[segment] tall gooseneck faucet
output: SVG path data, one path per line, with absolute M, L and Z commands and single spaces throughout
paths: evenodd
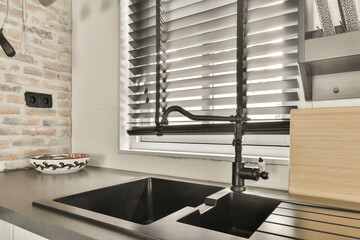
M 237 61 L 236 65 L 237 71 L 237 104 L 236 115 L 226 116 L 193 115 L 191 113 L 179 106 L 172 106 L 166 109 L 163 113 L 162 119 L 156 130 L 159 135 L 161 135 L 161 127 L 168 124 L 168 117 L 170 113 L 175 111 L 178 112 L 192 120 L 199 121 L 226 121 L 233 122 L 235 126 L 233 145 L 235 148 L 235 160 L 232 166 L 232 185 L 231 189 L 235 192 L 242 192 L 246 190 L 245 185 L 245 179 L 249 179 L 257 181 L 259 178 L 268 179 L 269 175 L 264 167 L 265 165 L 262 158 L 259 159 L 259 168 L 253 168 L 245 167 L 245 163 L 242 158 L 242 145 L 243 125 L 245 121 L 244 112 L 243 108 L 246 104 L 244 100 L 244 75 L 245 67 L 244 63 L 245 57 L 244 51 L 245 41 L 244 37 L 245 29 L 247 2 L 247 0 L 237 0 L 237 36 L 238 34 L 237 43 Z
M 244 116 L 238 114 L 235 116 L 220 116 L 200 115 L 196 115 L 192 114 L 186 110 L 179 106 L 171 106 L 164 111 L 161 122 L 160 129 L 157 129 L 158 133 L 161 133 L 161 126 L 169 124 L 168 117 L 171 112 L 178 112 L 192 120 L 199 121 L 227 121 L 235 123 L 235 132 L 234 137 L 233 144 L 235 148 L 235 160 L 232 166 L 232 184 L 231 189 L 235 192 L 242 192 L 246 190 L 245 185 L 245 179 L 249 179 L 257 181 L 260 178 L 264 179 L 268 179 L 269 173 L 263 168 L 265 167 L 253 168 L 245 167 L 245 163 L 242 159 L 242 141 Z M 265 166 L 262 158 L 259 158 L 259 166 Z

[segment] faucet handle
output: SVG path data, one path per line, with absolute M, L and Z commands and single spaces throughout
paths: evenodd
M 259 156 L 258 165 L 261 172 L 266 171 L 266 164 L 264 159 L 260 157 Z
M 266 164 L 264 159 L 260 157 L 258 162 L 260 173 L 260 177 L 263 179 L 267 179 L 269 178 L 269 174 L 266 170 Z

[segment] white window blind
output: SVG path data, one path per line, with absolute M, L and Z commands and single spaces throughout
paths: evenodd
M 244 82 L 245 98 L 244 112 L 249 122 L 284 120 L 289 119 L 291 109 L 296 108 L 299 100 L 298 91 L 297 45 L 298 27 L 298 0 L 281 1 L 277 0 L 249 0 L 245 12 L 245 31 L 241 36 L 244 40 L 244 59 L 237 59 L 237 0 L 177 0 L 161 1 L 157 13 L 156 0 L 131 0 L 129 5 L 131 22 L 130 26 L 130 87 L 130 125 L 134 127 L 155 127 L 156 97 L 156 66 L 160 67 L 160 115 L 168 106 L 179 105 L 194 114 L 227 116 L 236 114 L 236 61 L 244 61 Z M 194 122 L 175 112 L 169 115 L 170 125 L 189 125 L 210 124 L 207 122 Z M 156 47 L 157 38 L 161 44 L 157 55 Z M 161 24 L 156 26 L 157 17 Z M 159 61 L 157 66 L 157 56 Z

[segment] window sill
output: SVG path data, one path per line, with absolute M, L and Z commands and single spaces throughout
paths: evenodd
M 221 161 L 232 162 L 234 158 L 234 155 L 220 154 L 212 154 L 194 153 L 184 152 L 162 151 L 141 150 L 135 149 L 123 149 L 119 150 L 119 154 L 142 155 L 157 156 L 162 157 L 179 158 L 200 159 L 204 160 Z M 278 165 L 289 166 L 290 163 L 289 158 L 275 157 L 262 157 L 268 165 Z M 246 156 L 245 154 L 244 158 L 245 162 L 257 162 L 259 156 Z

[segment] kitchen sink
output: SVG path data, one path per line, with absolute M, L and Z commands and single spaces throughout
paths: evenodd
M 180 222 L 203 228 L 225 233 L 246 238 L 249 238 L 274 210 L 282 202 L 279 200 L 267 198 L 244 194 L 231 193 L 232 192 L 216 200 L 215 206 L 202 214 L 198 210 L 178 220 Z
M 204 203 L 206 197 L 223 189 L 222 187 L 213 186 L 161 179 L 157 178 L 148 178 L 103 188 L 77 194 L 55 199 L 53 201 L 114 217 L 144 225 L 152 223 L 162 218 L 187 206 L 195 207 Z

